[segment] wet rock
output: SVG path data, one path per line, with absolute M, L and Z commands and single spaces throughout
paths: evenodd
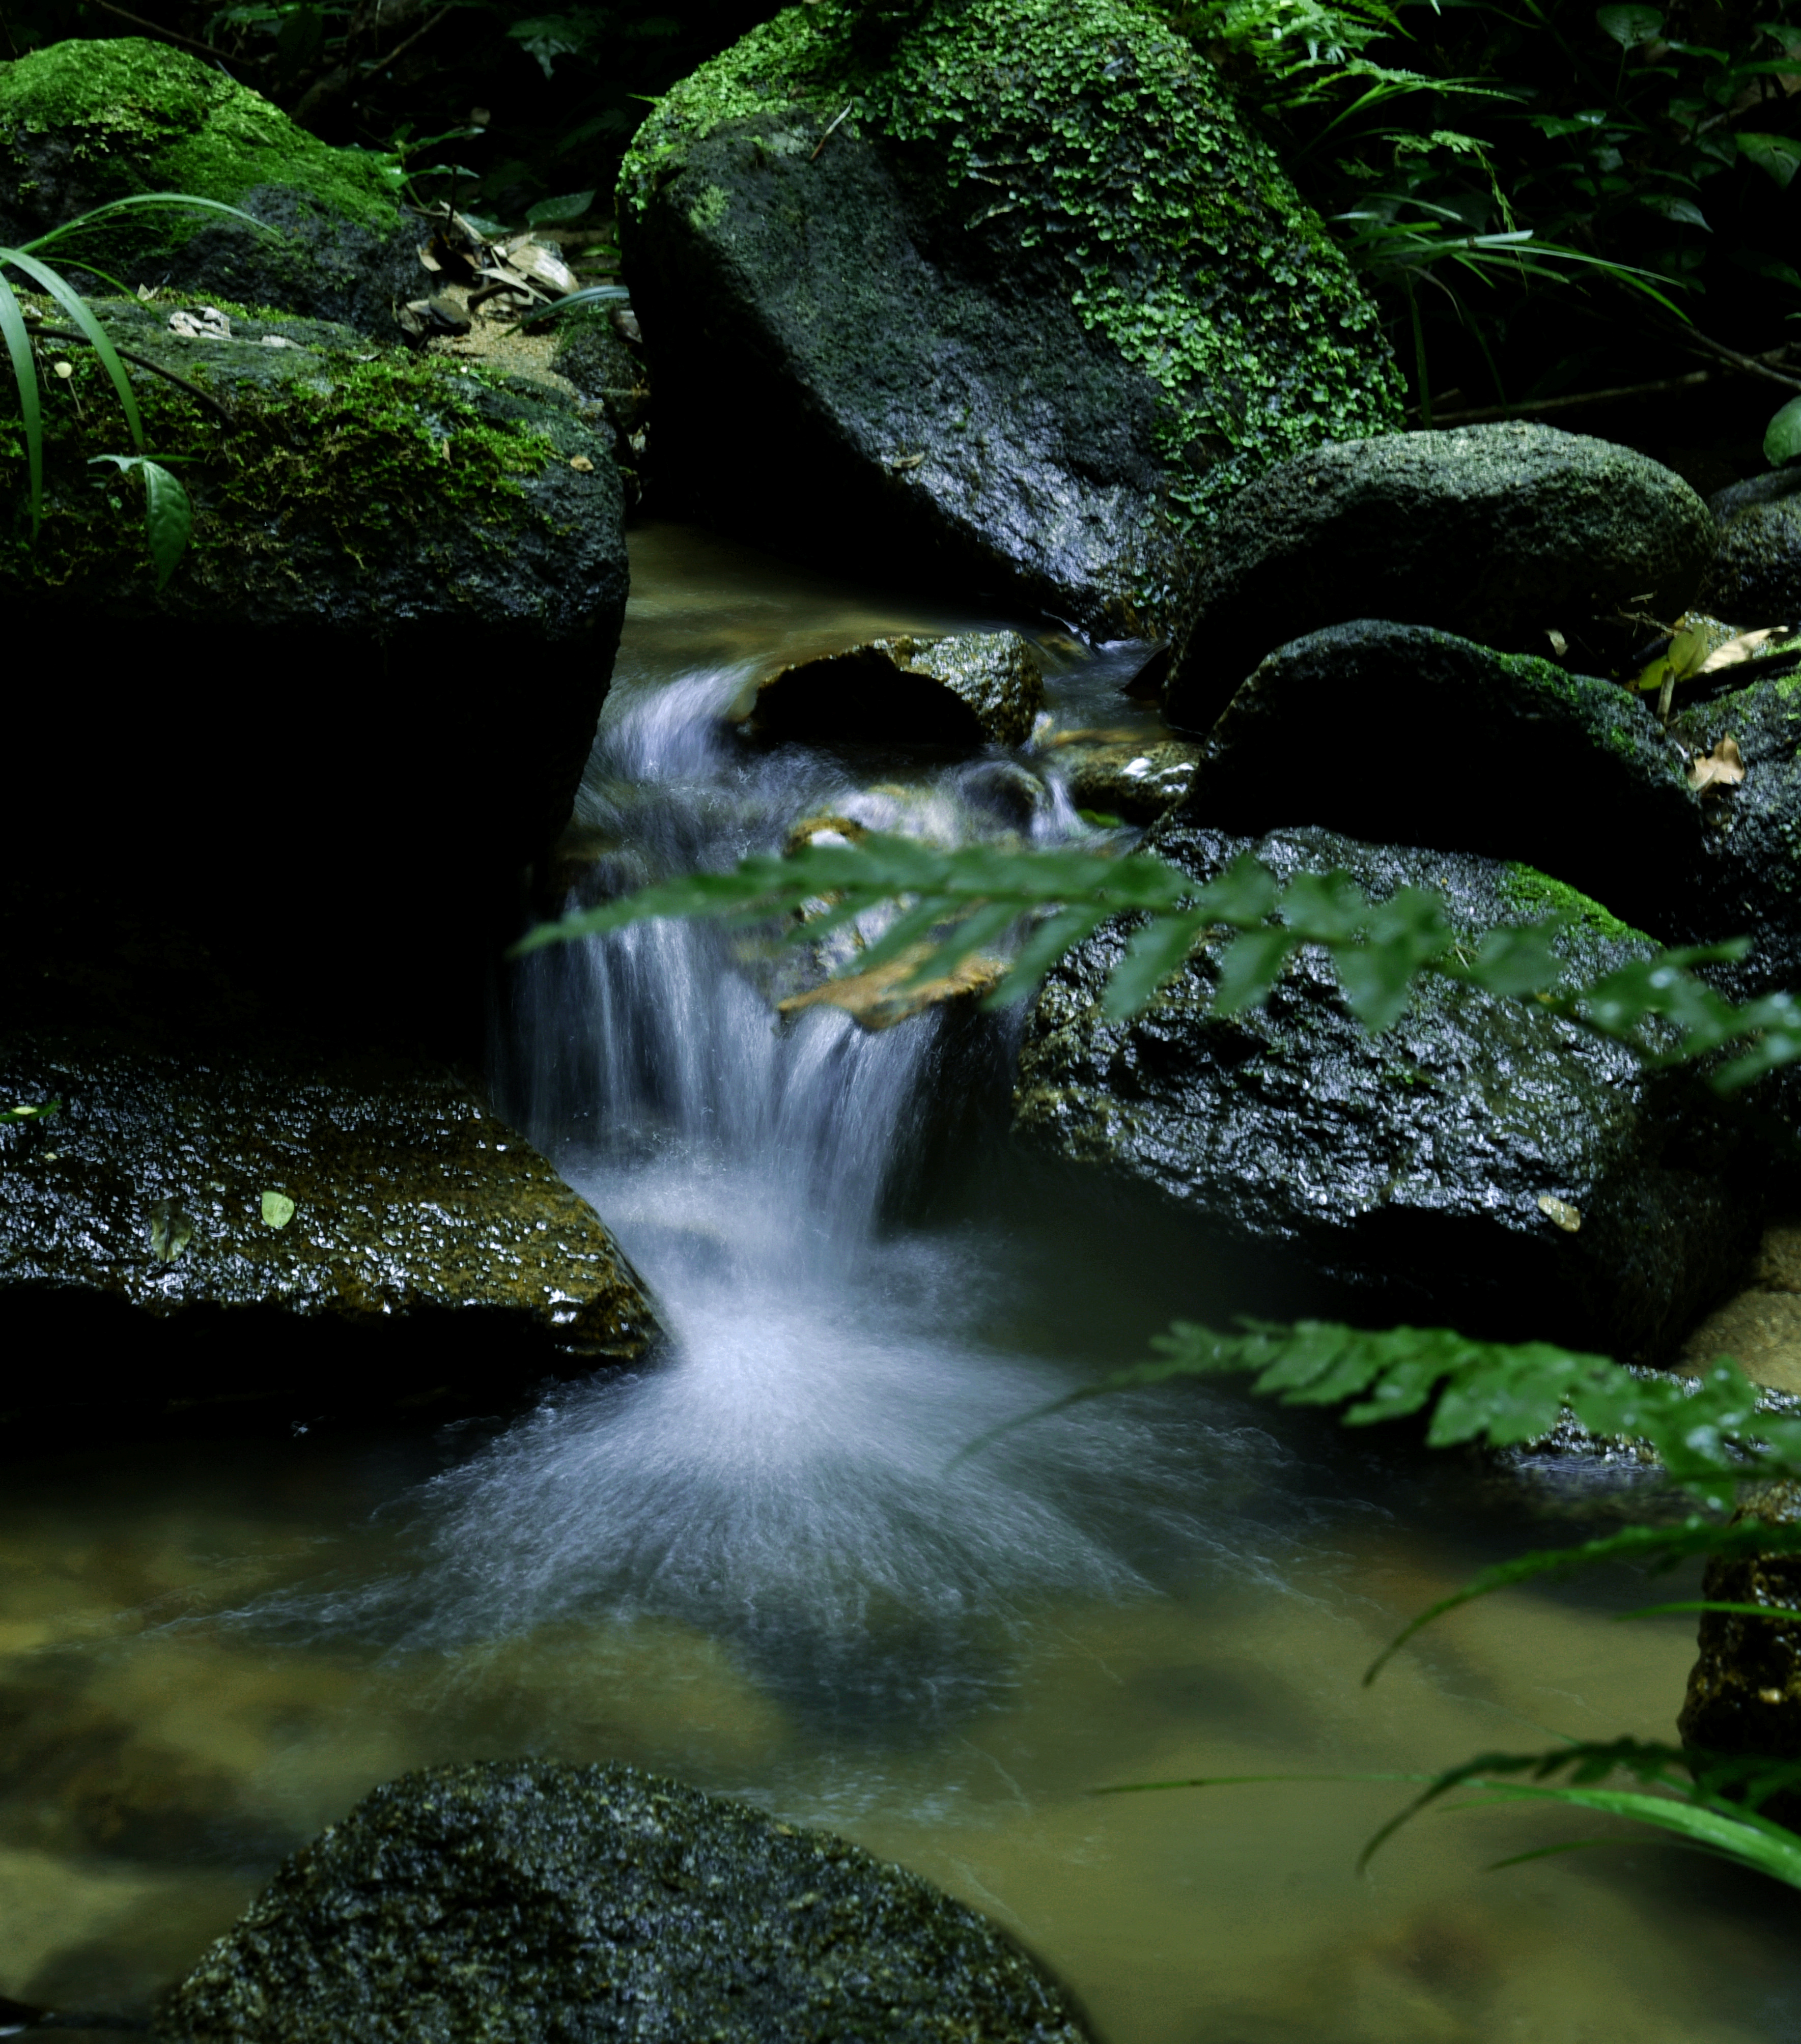
M 1147 824 L 1180 803 L 1190 791 L 1200 748 L 1183 740 L 1166 740 L 1142 743 L 1114 744 L 1068 754 L 1069 798 L 1081 809 L 1118 816 L 1127 824 Z
M 1322 627 L 1373 617 L 1437 628 L 1507 651 L 1545 651 L 1553 628 L 1589 663 L 1618 635 L 1607 622 L 1619 609 L 1672 620 L 1687 608 L 1714 550 L 1717 532 L 1709 509 L 1678 477 L 1640 454 L 1605 441 L 1516 421 L 1331 444 L 1276 468 L 1234 499 L 1183 605 L 1164 698 L 1165 713 L 1177 726 L 1203 732 L 1266 653 Z M 1620 654 L 1643 627 L 1630 625 Z
M 1696 606 L 1709 613 L 1731 620 L 1742 628 L 1801 621 L 1801 466 L 1791 466 L 1732 486 L 1709 501 L 1721 529 L 1720 544 L 1700 588 Z
M 1503 1001 L 1449 982 L 1429 983 L 1391 1030 L 1372 1036 L 1348 1014 L 1323 959 L 1303 952 L 1261 1009 L 1228 1019 L 1206 1012 L 1219 947 L 1210 939 L 1157 1004 L 1129 1024 L 1105 1022 L 1096 1007 L 1105 966 L 1125 942 L 1114 926 L 1072 952 L 1049 978 L 1029 1020 L 1015 1091 L 1015 1133 L 1030 1146 L 1150 1189 L 1192 1213 L 1203 1235 L 1236 1254 L 1253 1244 L 1283 1251 L 1361 1295 L 1386 1318 L 1445 1322 L 1516 1338 L 1561 1339 L 1645 1361 L 1665 1361 L 1695 1317 L 1732 1285 L 1757 1239 L 1752 1203 L 1730 1182 L 1736 1145 L 1705 1094 L 1630 1047 L 1598 1039 L 1528 1003 Z M 1284 831 L 1249 843 L 1172 816 L 1153 828 L 1146 846 L 1205 878 L 1249 848 L 1280 875 L 1342 869 L 1376 897 L 1404 884 L 1441 888 L 1458 924 L 1473 932 L 1528 918 L 1501 865 L 1464 855 L 1365 845 L 1316 828 Z M 1649 948 L 1593 911 L 1560 940 L 1576 969 L 1595 974 Z
M 573 1377 L 647 1357 L 658 1334 L 642 1285 L 598 1219 L 539 1155 L 448 1074 L 372 1055 L 322 1058 L 278 1051 L 171 1055 L 99 1032 L 11 1036 L 0 1042 L 0 1100 L 62 1105 L 53 1116 L 0 1130 L 7 1197 L 0 1206 L 0 1322 L 14 1355 L 106 1353 L 113 1366 L 100 1374 L 49 1368 L 10 1372 L 2 1405 L 13 1440 L 53 1424 L 134 1428 L 183 1415 L 195 1420 L 368 1419 L 399 1408 L 493 1408 L 550 1374 Z
M 221 215 L 135 208 L 46 256 L 65 265 L 75 257 L 129 283 L 214 294 L 240 303 L 348 323 L 371 334 L 394 337 L 393 301 L 415 297 L 425 278 L 417 258 L 421 227 L 403 213 L 369 152 L 333 148 L 295 125 L 275 106 L 195 56 L 147 40 L 131 37 L 59 42 L 0 67 L 0 242 L 18 244 L 106 202 L 142 193 L 175 191 L 225 202 L 268 225 L 266 234 Z
M 1162 615 L 1182 576 L 1191 532 L 1243 481 L 1310 444 L 1398 424 L 1400 387 L 1372 306 L 1265 146 L 1242 129 L 1207 61 L 1153 16 L 1110 0 L 933 0 L 902 15 L 824 0 L 762 25 L 661 99 L 626 155 L 620 190 L 622 251 L 659 382 L 659 481 L 698 514 L 814 557 L 972 582 L 1116 637 Z
M 618 432 L 626 438 L 642 428 L 648 417 L 650 393 L 648 374 L 641 355 L 620 339 L 608 310 L 602 308 L 582 310 L 562 317 L 552 365 L 584 398 L 600 405 Z
M 1044 702 L 1041 669 L 1030 643 L 1011 631 L 929 639 L 905 636 L 879 640 L 783 669 L 760 684 L 753 707 L 757 731 L 767 738 L 803 741 L 854 740 L 971 747 L 989 743 L 1012 747 L 1024 743 Z
M 1801 1224 L 1776 1223 L 1766 1229 L 1749 1284 L 1707 1317 L 1684 1344 L 1684 1366 L 1703 1370 L 1719 1355 L 1730 1355 L 1753 1382 L 1801 1400 Z
M 1703 1576 L 1703 1596 L 1710 1600 L 1756 1605 L 1794 1613 L 1793 1620 L 1707 1612 L 1699 1619 L 1698 1658 L 1691 1670 L 1678 1729 L 1685 1744 L 1714 1754 L 1761 1756 L 1780 1761 L 1801 1761 L 1801 1554 L 1711 1559 Z M 1801 1516 L 1801 1485 L 1778 1483 L 1752 1495 L 1739 1517 L 1755 1516 L 1786 1526 Z M 1801 1794 L 1790 1789 L 1762 1804 L 1762 1814 L 1793 1828 L 1801 1828 Z
M 1707 822 L 1703 861 L 1686 912 L 1689 928 L 1712 935 L 1749 934 L 1756 947 L 1744 965 L 1718 976 L 1741 996 L 1776 988 L 1801 989 L 1801 837 L 1795 820 L 1801 807 L 1801 675 L 1793 667 L 1801 640 L 1768 647 L 1764 661 L 1724 674 L 1757 674 L 1760 665 L 1775 672 L 1694 703 L 1675 716 L 1669 734 L 1693 764 L 1733 740 L 1743 770 L 1741 781 L 1712 783 L 1700 797 Z
M 1000 2044 L 1076 2044 L 1087 2030 L 1055 1984 L 983 1919 L 916 1877 L 827 1834 L 793 1829 L 748 1806 L 629 1768 L 521 1762 L 437 1767 L 382 1786 L 288 1862 L 234 1929 L 213 1946 L 159 2011 L 155 2034 L 167 2044 L 465 2044 L 465 2040 L 720 2039 L 729 2044 L 851 2037 L 922 2043 L 966 2035 Z
M 622 498 L 607 441 L 563 401 L 439 358 L 371 352 L 346 329 L 306 321 L 233 318 L 231 339 L 178 338 L 163 307 L 102 300 L 95 309 L 117 339 L 210 395 L 225 417 L 157 376 L 134 378 L 152 450 L 174 459 L 195 508 L 193 540 L 161 590 L 143 536 L 141 485 L 90 462 L 120 442 L 117 403 L 89 351 L 71 348 L 73 402 L 51 408 L 44 528 L 33 544 L 23 490 L 14 492 L 0 522 L 0 592 L 20 642 L 79 663 L 79 682 L 16 691 L 9 742 L 57 771 L 14 778 L 0 825 L 0 860 L 40 868 L 46 846 L 114 881 L 121 845 L 157 868 L 164 901 L 185 901 L 204 878 L 214 930 L 279 928 L 281 944 L 391 978 L 402 969 L 426 985 L 509 929 L 516 876 L 568 820 L 608 685 L 627 589 Z

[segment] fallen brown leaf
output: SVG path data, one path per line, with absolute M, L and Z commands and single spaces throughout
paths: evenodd
M 1695 671 L 1698 674 L 1707 674 L 1751 659 L 1758 650 L 1780 635 L 1776 628 L 1765 628 L 1741 632 L 1725 641 L 1708 655 Z
M 908 985 L 909 978 L 929 948 L 922 944 L 874 970 L 837 978 L 779 1002 L 779 1012 L 790 1015 L 816 1005 L 831 1005 L 842 1009 L 864 1028 L 873 1032 L 887 1028 L 944 1001 L 962 995 L 984 992 L 999 982 L 1008 970 L 1005 961 L 981 954 L 964 959 L 951 974 Z
M 1745 770 L 1736 739 L 1729 734 L 1720 738 L 1711 754 L 1695 756 L 1688 772 L 1689 786 L 1704 797 L 1712 792 L 1741 783 L 1745 777 Z

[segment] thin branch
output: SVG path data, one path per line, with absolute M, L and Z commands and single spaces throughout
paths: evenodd
M 1517 416 L 1577 408 L 1588 405 L 1658 394 L 1707 384 L 1714 379 L 1714 371 L 1702 370 L 1672 378 L 1515 404 L 1433 414 L 1438 425 L 1472 423 L 1502 420 Z
M 215 61 L 223 61 L 221 53 L 215 48 L 151 21 L 114 3 L 114 0 L 95 0 L 95 4 L 102 10 L 125 21 L 157 37 L 183 46 Z
M 1707 353 L 1744 373 L 1777 383 L 1791 391 L 1801 392 L 1801 380 L 1780 373 L 1769 366 L 1772 360 L 1781 359 L 1788 352 L 1784 348 L 1772 351 L 1760 357 L 1747 356 L 1695 330 L 1684 336 L 1691 352 Z
M 179 386 L 202 405 L 212 409 L 228 426 L 236 424 L 233 413 L 216 398 L 156 362 L 114 342 L 115 351 L 120 357 Z M 36 325 L 30 330 L 37 337 L 85 344 L 89 337 L 75 331 Z
M 365 71 L 371 74 L 388 68 L 444 20 L 452 10 L 452 2 L 442 6 L 410 36 L 406 38 L 384 57 L 372 60 L 361 60 Z

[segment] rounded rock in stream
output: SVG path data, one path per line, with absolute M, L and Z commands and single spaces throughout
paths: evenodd
M 1042 670 L 1033 647 L 1016 632 L 1002 631 L 930 638 L 904 636 L 877 640 L 784 668 L 760 683 L 755 701 L 756 729 L 764 736 L 810 742 L 844 740 L 976 747 L 986 742 L 1014 747 L 1024 743 L 1044 702 Z
M 160 2010 L 155 2034 L 172 2044 L 594 2044 L 627 2038 L 643 2044 L 835 2044 L 855 2038 L 909 2044 L 1077 2044 L 1089 2034 L 1064 1993 L 995 1927 L 922 1879 L 829 1835 L 790 1827 L 746 1805 L 621 1765 L 579 1767 L 537 1761 L 441 1766 L 383 1785 L 291 1859 L 235 1927 L 213 1946 Z

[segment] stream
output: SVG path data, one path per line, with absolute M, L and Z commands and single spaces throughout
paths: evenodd
M 1485 1563 L 1603 1522 L 1607 1493 L 1537 1488 L 1217 1386 L 1104 1397 L 981 1438 L 1125 1362 L 1172 1316 L 1221 1316 L 1245 1304 L 1229 1258 L 1207 1262 L 1175 1218 L 1107 1201 L 1010 1154 L 1004 1139 L 1011 1019 L 941 1010 L 875 1035 L 821 1007 L 783 1021 L 770 1004 L 795 969 L 744 932 L 661 924 L 537 955 L 497 997 L 491 1081 L 499 1101 L 611 1226 L 656 1297 L 672 1352 L 643 1375 L 558 1386 L 536 1412 L 419 1435 L 68 1451 L 8 1472 L 0 1520 L 0 1993 L 66 2008 L 140 2010 L 233 1919 L 282 1858 L 378 1781 L 433 1762 L 522 1754 L 632 1762 L 841 1832 L 982 1908 L 1056 1970 L 1109 2044 L 1772 2044 L 1801 2038 L 1801 1968 L 1786 1891 L 1647 1840 L 1489 1868 L 1596 1828 L 1559 1814 L 1493 1811 L 1422 1819 L 1357 1875 L 1360 1846 L 1410 1791 L 1388 1777 L 1570 1736 L 1670 1738 L 1695 1645 L 1692 1618 L 1608 1623 L 1637 1604 L 1693 1594 L 1694 1577 L 1607 1577 L 1497 1596 L 1444 1621 L 1366 1689 L 1361 1670 L 1406 1618 Z M 678 526 L 633 534 L 633 597 L 572 841 L 615 884 L 732 860 L 822 815 L 936 836 L 1056 840 L 1086 832 L 1045 750 L 971 761 L 753 744 L 727 720 L 760 670 L 883 632 L 1019 624 L 833 583 Z M 1046 689 L 1057 726 L 1160 730 L 1118 688 L 1131 649 L 1096 652 L 1049 638 Z M 1314 1777 L 1109 1796 L 1103 1787 L 1215 1776 Z

